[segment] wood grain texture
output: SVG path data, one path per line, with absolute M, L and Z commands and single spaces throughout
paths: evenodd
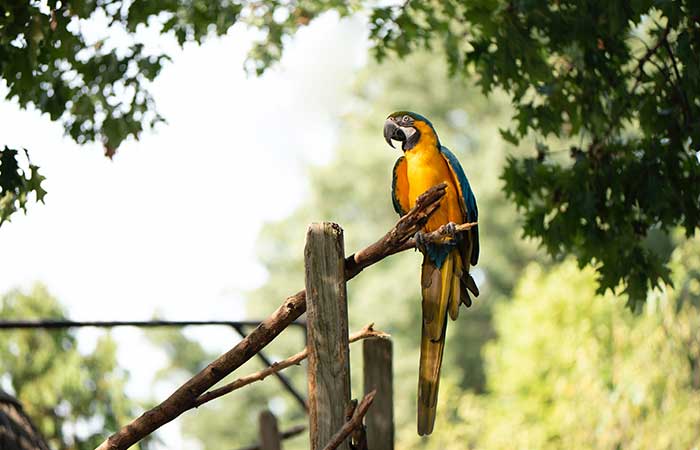
M 307 298 L 308 368 L 310 441 L 312 450 L 321 450 L 345 422 L 344 411 L 350 400 L 350 378 L 347 305 L 343 230 L 336 224 L 324 222 L 311 224 L 308 230 L 305 251 L 305 273 Z M 341 444 L 340 449 L 349 450 L 349 445 Z
M 262 450 L 281 450 L 281 437 L 279 431 L 276 417 L 268 410 L 263 410 L 259 416 L 259 426 L 260 448 Z
M 371 338 L 363 341 L 363 360 L 364 390 L 365 394 L 376 391 L 373 406 L 366 415 L 365 420 L 368 448 L 372 450 L 394 450 L 394 426 L 393 387 L 392 344 L 390 339 Z

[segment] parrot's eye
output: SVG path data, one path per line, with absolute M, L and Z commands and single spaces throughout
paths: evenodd
M 403 123 L 408 123 L 410 119 L 411 118 L 407 115 L 404 115 L 402 119 Z

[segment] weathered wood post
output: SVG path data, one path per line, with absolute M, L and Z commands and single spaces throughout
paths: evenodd
M 260 448 L 262 450 L 281 450 L 281 439 L 276 418 L 269 410 L 263 410 L 259 416 L 259 426 Z
M 308 230 L 305 251 L 305 267 L 308 341 L 309 356 L 308 361 L 309 415 L 311 450 L 322 450 L 345 421 L 345 409 L 350 400 L 350 377 L 346 286 L 344 274 L 344 247 L 343 230 L 336 224 L 327 222 L 311 224 Z M 350 450 L 347 441 L 337 448 L 343 450 Z
M 382 339 L 374 338 L 363 341 L 364 390 L 365 394 L 375 390 L 377 392 L 372 406 L 365 417 L 365 422 L 368 446 L 369 450 L 394 450 L 393 384 L 392 353 L 392 343 L 390 339 Z

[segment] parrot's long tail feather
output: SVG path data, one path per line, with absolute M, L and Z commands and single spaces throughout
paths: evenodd
M 418 435 L 426 435 L 432 432 L 435 420 L 440 374 L 444 348 L 448 310 L 451 318 L 456 318 L 460 300 L 460 283 L 462 272 L 462 263 L 458 251 L 452 251 L 448 255 L 441 268 L 437 268 L 427 255 L 424 259 L 422 269 L 422 292 L 423 300 L 422 305 L 423 317 L 419 374 L 417 417 Z
M 434 341 L 429 338 L 424 327 L 421 342 L 421 350 L 419 374 L 418 399 L 417 412 L 417 425 L 418 433 L 420 436 L 431 434 L 433 430 L 436 415 L 440 373 L 443 355 L 445 340 L 444 332 L 446 328 L 446 321 L 444 321 L 443 330 L 443 335 L 439 340 Z

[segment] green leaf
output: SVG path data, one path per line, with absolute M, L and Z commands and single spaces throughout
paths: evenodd
M 499 129 L 499 131 L 503 139 L 512 144 L 517 146 L 519 143 L 519 139 L 511 130 L 505 129 Z

